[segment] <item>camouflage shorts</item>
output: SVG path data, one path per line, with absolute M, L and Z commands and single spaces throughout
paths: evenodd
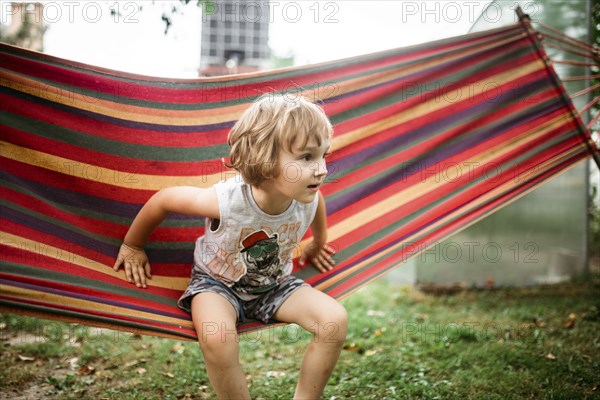
M 221 283 L 215 280 L 207 274 L 195 271 L 188 287 L 178 301 L 178 306 L 184 310 L 191 313 L 191 304 L 193 296 L 200 293 L 207 292 L 211 292 L 219 294 L 226 298 L 232 305 L 236 311 L 238 316 L 238 323 L 245 322 L 247 318 L 251 318 L 259 320 L 265 323 L 269 322 L 279 308 L 291 294 L 301 287 L 309 285 L 302 280 L 293 276 L 286 277 L 278 286 L 254 299 L 245 301 L 239 298 L 232 289 Z

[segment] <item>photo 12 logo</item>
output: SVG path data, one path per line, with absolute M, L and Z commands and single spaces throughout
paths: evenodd
M 82 21 L 90 23 L 97 23 L 103 18 L 109 18 L 115 23 L 139 23 L 137 16 L 141 9 L 139 4 L 132 2 L 124 2 L 116 1 L 112 2 L 78 1 L 63 1 L 61 2 L 42 2 L 40 7 L 35 7 L 33 3 L 24 3 L 2 2 L 0 5 L 0 19 L 2 24 L 9 24 L 13 18 L 20 18 L 22 22 L 29 21 L 36 23 L 44 22 L 50 24 L 66 21 L 70 23 Z
M 203 4 L 203 22 L 210 20 L 226 21 L 239 23 L 244 22 L 254 23 L 259 22 L 267 22 L 272 23 L 280 20 L 290 23 L 297 23 L 303 20 L 309 20 L 315 23 L 339 23 L 338 15 L 340 8 L 338 2 L 298 1 L 289 1 L 284 2 L 272 1 L 255 2 L 237 1 L 226 2 L 218 1 L 205 1 Z
M 511 12 L 513 23 L 519 19 L 515 12 L 519 6 L 535 23 L 535 16 L 541 11 L 541 6 L 534 2 L 525 3 L 504 1 L 500 2 L 479 1 L 402 1 L 401 18 L 402 23 L 414 22 L 427 23 L 434 23 L 447 22 L 451 23 L 466 22 L 473 24 L 478 20 L 482 20 L 488 23 L 497 23 L 504 19 L 504 13 Z

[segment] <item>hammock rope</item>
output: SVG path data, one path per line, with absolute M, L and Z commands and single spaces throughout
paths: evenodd
M 550 36 L 547 31 L 554 33 L 551 37 L 569 44 L 582 49 L 587 50 L 596 54 L 600 53 L 600 51 L 595 45 L 573 37 L 567 35 L 563 32 L 555 28 L 543 23 L 539 21 L 535 23 L 540 27 L 537 29 L 545 35 Z
M 104 69 L 0 44 L 0 158 L 2 162 L 0 230 L 0 306 L 1 310 L 148 334 L 194 340 L 196 335 L 189 315 L 177 308 L 176 301 L 189 282 L 194 239 L 204 232 L 203 220 L 172 214 L 151 236 L 146 248 L 154 269 L 149 289 L 139 290 L 111 268 L 121 240 L 140 207 L 157 189 L 178 184 L 206 187 L 233 175 L 220 161 L 227 153 L 226 134 L 242 111 L 261 94 L 275 92 L 293 96 L 299 93 L 322 103 L 336 130 L 327 169 L 331 172 L 322 190 L 326 199 L 331 245 L 337 249 L 335 270 L 322 274 L 312 267 L 295 265 L 294 274 L 333 297 L 343 298 L 444 239 L 486 217 L 581 162 L 599 154 L 533 31 L 522 21 L 514 25 L 424 44 L 314 65 L 233 76 L 185 80 L 151 78 Z M 250 320 L 237 328 L 246 333 L 266 326 Z
M 532 24 L 528 15 L 524 14 L 520 6 L 516 11 L 520 23 L 531 39 L 534 46 L 540 55 L 542 60 L 548 67 L 550 77 L 560 89 L 561 94 L 575 119 L 579 120 L 578 131 L 589 150 L 592 157 L 599 169 L 600 167 L 600 153 L 596 145 L 593 141 L 588 131 L 593 124 L 589 124 L 584 126 L 576 109 L 570 99 L 567 99 L 569 96 L 563 86 L 555 70 L 551 67 L 551 63 L 567 63 L 567 61 L 562 62 L 550 60 L 542 44 L 536 40 L 541 36 L 532 28 Z M 573 65 L 577 65 L 588 64 L 585 63 L 569 62 Z M 573 42 L 578 43 L 578 40 L 573 39 Z M 596 64 L 589 64 L 589 66 L 593 66 Z

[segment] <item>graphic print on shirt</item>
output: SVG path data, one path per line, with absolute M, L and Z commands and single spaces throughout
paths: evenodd
M 258 230 L 245 237 L 240 244 L 242 248 L 240 251 L 243 261 L 246 267 L 246 274 L 235 284 L 241 291 L 252 294 L 259 294 L 270 290 L 276 286 L 278 279 L 282 274 L 281 265 L 281 261 L 279 257 L 280 249 L 277 232 L 270 236 L 263 230 Z

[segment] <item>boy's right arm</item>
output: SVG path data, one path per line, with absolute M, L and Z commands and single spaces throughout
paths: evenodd
M 164 189 L 159 191 L 148 200 L 139 212 L 132 223 L 125 237 L 113 268 L 116 272 L 123 265 L 127 281 L 136 284 L 136 286 L 146 288 L 146 278 L 151 278 L 150 267 L 144 248 L 147 239 L 153 230 L 164 220 L 168 213 L 172 212 L 216 219 L 220 218 L 217 196 L 213 188 L 202 189 L 193 187 L 182 186 Z

